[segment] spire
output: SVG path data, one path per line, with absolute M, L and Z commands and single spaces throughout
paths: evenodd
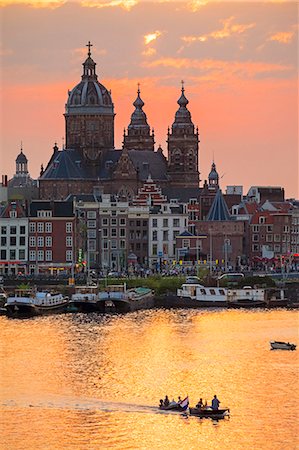
M 140 95 L 140 83 L 137 83 L 137 97 L 133 104 L 135 108 L 131 116 L 131 120 L 128 126 L 127 134 L 124 138 L 124 146 L 129 150 L 150 150 L 154 151 L 154 133 L 152 130 L 152 136 L 150 133 L 150 127 L 147 122 L 147 117 L 143 109 L 144 103 Z
M 140 83 L 137 84 L 138 88 L 137 93 L 137 97 L 133 104 L 134 107 L 135 105 L 136 110 L 142 110 L 143 106 L 144 106 L 144 102 L 142 100 L 140 96 Z
M 178 103 L 180 107 L 186 108 L 186 107 L 189 102 L 187 98 L 185 96 L 184 91 L 185 93 L 184 85 L 184 81 L 182 80 L 181 82 L 182 86 L 181 91 L 181 95 L 177 102 Z
M 194 133 L 194 126 L 191 119 L 191 115 L 188 109 L 187 110 L 187 106 L 189 102 L 185 95 L 184 81 L 182 79 L 181 95 L 177 102 L 179 106 L 179 108 L 176 113 L 174 122 L 172 126 L 172 132 L 176 132 L 177 130 L 180 135 L 180 130 L 184 130 L 186 134 Z
M 224 199 L 222 193 L 221 189 L 219 189 L 215 197 L 212 205 L 209 212 L 206 220 L 209 221 L 227 221 L 231 219 L 230 214 L 228 208 Z

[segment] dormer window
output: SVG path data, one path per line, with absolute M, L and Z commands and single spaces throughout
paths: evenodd
M 17 212 L 15 211 L 10 211 L 10 218 L 17 218 Z

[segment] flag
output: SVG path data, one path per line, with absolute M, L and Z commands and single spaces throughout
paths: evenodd
M 179 404 L 181 409 L 185 411 L 188 408 L 189 404 L 189 400 L 188 396 L 179 403 L 181 404 Z

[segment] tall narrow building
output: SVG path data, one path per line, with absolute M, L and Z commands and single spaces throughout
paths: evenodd
M 198 129 L 195 131 L 191 118 L 191 114 L 187 108 L 189 102 L 185 95 L 185 91 L 183 81 L 182 84 L 181 95 L 177 102 L 179 104 L 179 108 L 175 115 L 175 119 L 172 125 L 171 133 L 169 130 L 167 143 L 168 145 L 168 175 L 171 180 L 171 184 L 180 187 L 199 187 L 199 181 L 198 159 L 199 141 Z

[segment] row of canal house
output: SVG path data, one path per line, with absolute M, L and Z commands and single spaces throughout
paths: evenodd
M 299 209 L 296 202 L 274 201 L 266 201 L 262 204 L 246 199 L 229 209 L 219 188 L 216 193 L 208 214 L 200 220 L 200 199 L 191 197 L 187 203 L 180 203 L 174 199 L 170 202 L 150 178 L 130 204 L 109 194 L 93 195 L 70 196 L 66 201 L 47 201 L 35 200 L 26 208 L 16 201 L 7 203 L 1 213 L 0 224 L 0 273 L 53 273 L 79 271 L 104 268 L 120 271 L 137 265 L 160 270 L 177 265 L 203 263 L 217 265 L 227 268 L 237 266 L 245 262 L 291 263 L 299 252 Z

